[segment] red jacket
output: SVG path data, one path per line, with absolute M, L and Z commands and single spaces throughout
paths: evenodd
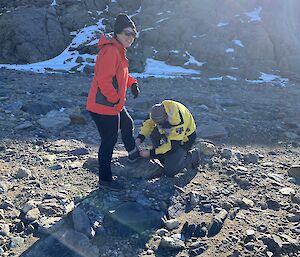
M 126 98 L 126 89 L 134 83 L 138 82 L 128 74 L 128 61 L 125 48 L 114 38 L 108 35 L 102 35 L 98 44 L 100 50 L 97 57 L 94 72 L 94 77 L 89 92 L 86 106 L 87 110 L 95 113 L 107 115 L 116 115 L 120 113 L 124 106 Z

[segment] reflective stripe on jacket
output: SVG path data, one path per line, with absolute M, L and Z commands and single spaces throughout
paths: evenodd
M 100 49 L 99 53 L 98 53 L 94 70 L 94 77 L 89 92 L 86 106 L 87 110 L 95 113 L 107 115 L 116 115 L 121 112 L 126 100 L 126 89 L 134 83 L 138 82 L 128 74 L 128 60 L 126 56 L 126 49 L 114 38 L 108 35 L 102 35 L 99 41 L 98 45 Z
M 171 150 L 171 145 L 172 147 L 171 141 L 180 141 L 182 145 L 189 140 L 188 138 L 196 129 L 196 125 L 193 117 L 189 110 L 182 104 L 178 102 L 170 100 L 164 100 L 162 103 L 164 107 L 168 117 L 166 122 L 161 125 L 157 125 L 150 117 L 146 120 L 144 122 L 140 130 L 140 135 L 147 137 L 152 133 L 153 129 L 157 126 L 159 130 L 160 134 L 165 135 L 166 141 L 161 145 L 155 149 L 155 155 L 163 154 Z

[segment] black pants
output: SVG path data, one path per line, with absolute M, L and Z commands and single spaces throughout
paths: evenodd
M 118 131 L 120 127 L 121 132 L 121 136 L 126 149 L 128 152 L 133 150 L 135 146 L 135 141 L 133 135 L 133 130 L 134 128 L 132 119 L 124 106 L 124 108 L 119 115 L 102 115 L 90 112 L 91 115 L 98 129 L 101 138 L 101 142 L 98 153 L 99 169 L 99 180 L 108 181 L 112 181 L 111 162 L 114 147 L 117 142 L 118 136 Z

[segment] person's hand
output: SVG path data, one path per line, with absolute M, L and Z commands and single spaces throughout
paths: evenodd
M 141 139 L 140 138 L 136 138 L 135 140 L 135 144 L 138 148 L 141 144 Z
M 133 83 L 135 84 L 132 84 L 131 89 L 132 94 L 135 100 L 136 97 L 137 98 L 140 92 L 140 91 L 139 87 L 137 83 Z
M 144 150 L 140 151 L 140 156 L 144 158 L 149 158 L 150 156 L 150 151 L 148 150 Z

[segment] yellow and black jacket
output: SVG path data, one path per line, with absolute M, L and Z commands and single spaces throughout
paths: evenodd
M 164 154 L 171 150 L 175 147 L 182 146 L 187 142 L 188 142 L 191 136 L 196 136 L 196 125 L 193 117 L 189 110 L 182 104 L 178 102 L 170 100 L 165 100 L 161 102 L 167 114 L 167 120 L 161 125 L 156 123 L 151 119 L 150 114 L 144 122 L 140 130 L 138 137 L 143 141 L 145 138 L 150 136 L 153 131 L 156 127 L 164 139 L 160 145 L 156 148 L 150 151 L 151 158 L 159 155 Z

